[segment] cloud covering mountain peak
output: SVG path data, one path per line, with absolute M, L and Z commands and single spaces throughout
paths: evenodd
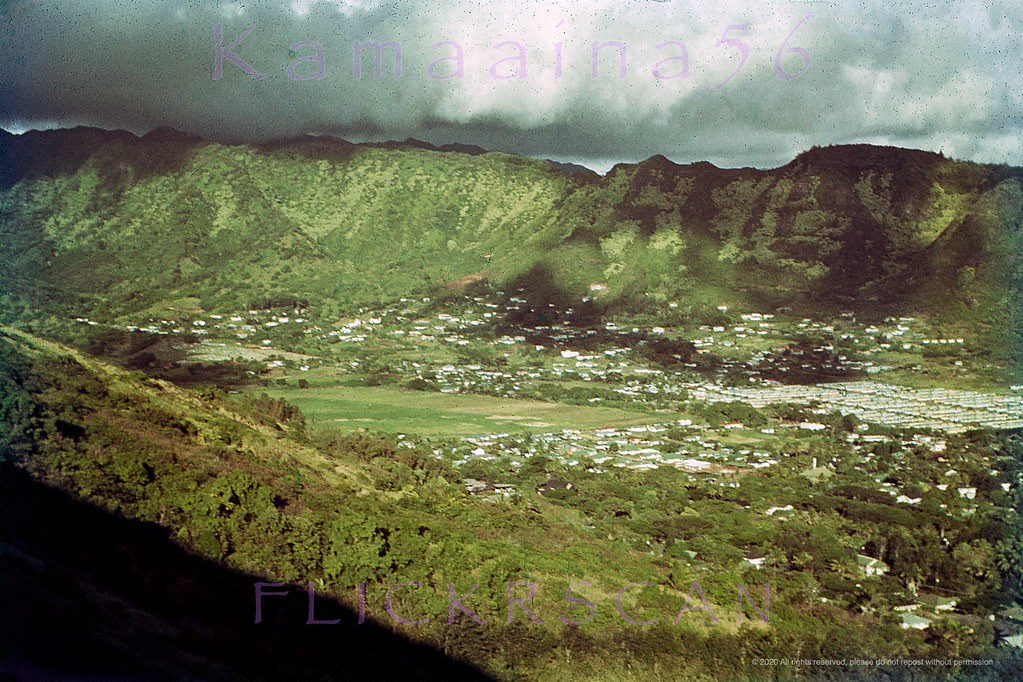
M 163 124 L 228 141 L 279 139 L 307 133 L 335 134 L 354 140 L 420 138 L 435 144 L 458 142 L 603 166 L 663 153 L 677 162 L 708 159 L 722 166 L 776 166 L 812 144 L 867 142 L 917 147 L 977 161 L 1023 163 L 1023 96 L 1014 84 L 1023 64 L 1019 48 L 1023 10 L 1000 0 L 978 3 L 902 3 L 898 7 L 846 2 L 768 2 L 699 4 L 645 0 L 468 3 L 365 0 L 299 0 L 280 5 L 240 2 L 29 2 L 7 3 L 0 63 L 0 124 L 9 130 L 89 124 L 143 131 Z

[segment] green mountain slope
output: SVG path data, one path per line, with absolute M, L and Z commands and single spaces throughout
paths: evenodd
M 5 190 L 3 200 L 5 256 L 15 263 L 2 288 L 22 292 L 49 284 L 87 310 L 134 311 L 160 301 L 196 297 L 203 306 L 247 306 L 263 299 L 285 298 L 348 303 L 388 299 L 413 290 L 421 290 L 490 267 L 506 270 L 531 261 L 535 254 L 558 243 L 553 205 L 573 184 L 549 165 L 498 155 L 480 157 L 407 148 L 396 150 L 308 140 L 268 148 L 232 147 L 159 137 L 135 141 L 113 136 L 107 144 L 80 153 L 73 171 L 50 174 L 48 166 L 28 161 L 19 181 Z M 76 131 L 68 136 L 92 139 L 93 131 Z M 63 143 L 80 150 L 89 146 L 76 140 Z M 175 169 L 152 166 L 169 163 L 175 157 Z
M 604 178 L 545 162 L 454 146 L 443 150 L 412 141 L 398 145 L 355 145 L 334 139 L 304 138 L 263 146 L 224 146 L 162 129 L 140 139 L 123 132 L 79 129 L 0 137 L 0 254 L 8 265 L 0 276 L 0 293 L 5 319 L 30 318 L 42 312 L 109 318 L 172 307 L 238 309 L 276 302 L 303 302 L 330 319 L 346 309 L 482 279 L 550 301 L 577 302 L 598 282 L 607 285 L 596 298 L 601 308 L 653 309 L 669 300 L 687 305 L 736 302 L 759 306 L 808 305 L 947 315 L 986 330 L 988 341 L 1011 339 L 1009 357 L 1018 357 L 1021 314 L 1019 248 L 1023 171 L 954 161 L 927 152 L 859 145 L 812 149 L 778 170 L 719 169 L 705 162 L 681 167 L 658 155 L 638 165 L 619 164 Z

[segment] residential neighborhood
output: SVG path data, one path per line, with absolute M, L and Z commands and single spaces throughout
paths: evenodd
M 318 406 L 310 418 L 340 429 L 389 430 L 397 435 L 399 449 L 423 448 L 462 471 L 465 494 L 486 504 L 513 504 L 529 491 L 553 501 L 585 500 L 588 487 L 576 477 L 668 471 L 690 489 L 737 501 L 741 509 L 778 529 L 805 523 L 815 513 L 806 501 L 813 491 L 838 481 L 896 509 L 923 509 L 958 523 L 1004 505 L 1023 480 L 1002 476 L 998 461 L 966 462 L 957 458 L 958 439 L 978 430 L 1008 431 L 1023 428 L 1023 386 L 997 386 L 974 378 L 948 388 L 948 376 L 983 377 L 983 358 L 971 356 L 967 339 L 931 328 L 926 321 L 902 317 L 860 324 L 851 314 L 820 322 L 783 311 L 741 313 L 720 305 L 713 314 L 721 324 L 651 324 L 640 319 L 606 321 L 597 327 L 575 323 L 574 311 L 550 309 L 554 322 L 508 329 L 500 321 L 531 308 L 526 298 L 458 296 L 441 304 L 424 296 L 329 323 L 307 308 L 250 309 L 134 321 L 120 329 L 167 339 L 169 347 L 193 363 L 249 362 L 272 395 Z M 895 618 L 902 629 L 929 632 L 936 622 L 958 617 L 956 594 L 918 592 L 916 579 L 900 583 L 904 602 L 863 609 Z M 397 409 L 397 399 L 419 395 L 408 404 L 430 409 L 436 395 L 463 407 L 432 413 L 439 426 L 423 434 L 400 415 L 415 413 L 412 406 L 390 418 L 347 412 L 360 396 L 382 400 L 378 410 Z M 892 570 L 876 546 L 861 546 L 849 559 L 858 585 L 895 585 Z M 608 422 L 566 425 L 557 415 L 567 409 L 606 411 Z M 770 571 L 776 556 L 751 548 L 742 553 L 737 564 L 759 572 Z M 444 426 L 459 423 L 476 400 L 494 413 L 460 427 L 463 436 L 446 435 Z M 673 547 L 647 542 L 653 557 L 669 551 L 697 564 L 705 555 L 688 544 Z M 780 477 L 794 483 L 788 494 L 758 495 L 760 476 Z M 1003 647 L 1018 646 L 1019 625 L 993 613 Z M 554 468 L 559 471 L 525 487 L 519 481 L 526 471 Z

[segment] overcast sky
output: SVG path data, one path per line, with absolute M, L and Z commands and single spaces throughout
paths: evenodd
M 776 167 L 813 145 L 867 142 L 942 151 L 949 157 L 1023 165 L 1023 4 L 1017 0 L 870 2 L 866 0 L 803 1 L 579 0 L 299 0 L 280 2 L 181 0 L 0 0 L 0 126 L 11 131 L 87 124 L 142 132 L 163 124 L 224 141 L 260 140 L 308 133 L 338 135 L 354 141 L 418 138 L 439 144 L 454 142 L 583 163 L 601 171 L 618 161 L 637 161 L 659 152 L 680 163 L 706 159 L 720 166 Z M 395 42 L 401 51 L 400 77 L 395 77 L 395 48 L 383 47 L 378 80 L 373 48 L 365 49 L 357 80 L 353 43 Z M 216 25 L 222 26 L 219 75 Z

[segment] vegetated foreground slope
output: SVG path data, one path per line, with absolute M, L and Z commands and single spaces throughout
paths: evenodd
M 704 162 L 680 167 L 662 157 L 617 166 L 606 176 L 565 171 L 555 164 L 496 153 L 441 151 L 417 145 L 354 145 L 335 139 L 305 138 L 263 146 L 223 146 L 165 130 L 137 138 L 127 133 L 79 129 L 0 138 L 0 254 L 8 265 L 0 275 L 3 316 L 28 320 L 41 313 L 80 314 L 102 319 L 171 307 L 212 310 L 301 301 L 329 319 L 352 307 L 484 280 L 506 288 L 520 288 L 540 307 L 550 302 L 569 305 L 591 295 L 596 311 L 650 309 L 669 301 L 785 306 L 838 306 L 862 313 L 938 314 L 972 328 L 1003 363 L 1023 357 L 1023 228 L 1023 175 L 1019 169 L 948 160 L 928 152 L 863 145 L 814 148 L 777 170 L 720 169 Z
M 665 646 L 668 629 L 622 637 L 607 602 L 586 631 L 563 627 L 556 613 L 564 612 L 568 576 L 583 574 L 605 597 L 632 579 L 654 578 L 644 552 L 615 543 L 595 542 L 571 514 L 567 519 L 534 495 L 529 505 L 492 505 L 468 497 L 451 466 L 387 438 L 348 436 L 312 443 L 299 413 L 272 399 L 232 401 L 214 391 L 190 391 L 111 367 L 53 343 L 8 330 L 0 338 L 3 431 L 0 442 L 5 493 L 3 537 L 5 604 L 22 622 L 7 620 L 0 631 L 5 651 L 0 670 L 29 674 L 215 679 L 481 679 L 485 674 L 452 658 L 466 659 L 500 677 L 539 672 L 547 664 L 598 669 L 618 656 L 645 668 L 657 659 L 694 657 L 689 667 L 711 665 L 717 647 L 743 647 L 766 636 L 761 629 L 725 627 L 703 639 L 703 628 L 683 626 L 685 637 Z M 544 587 L 545 600 L 524 602 L 549 625 L 505 622 L 508 583 L 529 579 Z M 295 584 L 290 599 L 264 597 L 264 623 L 254 623 L 253 585 L 259 580 Z M 449 582 L 473 612 L 448 626 Z M 387 613 L 427 613 L 432 623 L 400 628 Z M 384 599 L 384 592 L 405 580 L 422 580 L 422 588 Z M 724 614 L 731 597 L 709 585 L 708 597 Z M 318 593 L 314 619 L 302 589 L 309 582 Z M 309 627 L 306 621 L 338 619 L 339 627 Z M 64 636 L 61 646 L 40 646 L 42 636 Z M 52 623 L 39 605 L 61 610 L 60 622 Z M 359 624 L 359 608 L 385 627 Z M 367 585 L 365 607 L 358 600 L 358 585 Z
M 268 610 L 260 628 L 256 623 L 252 592 L 257 581 L 296 580 L 302 572 L 321 580 L 341 570 L 340 559 L 316 543 L 333 542 L 320 526 L 333 525 L 338 550 L 350 543 L 349 524 L 367 525 L 371 536 L 377 520 L 372 494 L 360 503 L 351 500 L 372 490 L 370 471 L 353 460 L 333 461 L 302 442 L 302 417 L 281 402 L 264 399 L 235 406 L 213 394 L 196 394 L 109 367 L 39 339 L 2 333 L 0 343 L 0 485 L 3 495 L 0 553 L 4 568 L 0 585 L 5 614 L 0 630 L 0 672 L 22 679 L 252 680 L 257 679 L 487 679 L 481 670 L 371 622 L 359 623 L 356 610 L 321 593 L 318 608 L 342 620 L 336 628 L 305 629 L 306 613 L 301 599 Z M 344 571 L 375 571 L 347 547 Z M 330 506 L 317 509 L 306 502 L 327 495 Z M 395 514 L 387 514 L 387 529 L 403 523 Z M 347 506 L 341 519 L 329 512 Z M 379 561 L 377 547 L 364 548 Z
M 987 505 L 976 519 L 951 520 L 938 510 L 901 509 L 873 490 L 841 484 L 814 486 L 778 535 L 773 516 L 756 511 L 795 485 L 776 476 L 743 477 L 742 500 L 713 484 L 686 483 L 670 471 L 565 474 L 539 458 L 521 468 L 517 495 L 500 502 L 467 495 L 457 471 L 419 446 L 369 434 L 317 435 L 287 403 L 264 397 L 231 399 L 214 389 L 188 390 L 115 368 L 43 339 L 0 329 L 0 480 L 4 488 L 2 536 L 3 599 L 11 615 L 0 628 L 0 672 L 49 677 L 85 676 L 151 679 L 635 679 L 758 679 L 750 657 L 892 657 L 994 657 L 989 679 L 1011 679 L 1020 665 L 1006 649 L 994 649 L 988 619 L 969 614 L 928 634 L 901 629 L 886 608 L 895 582 L 858 576 L 854 549 L 869 538 L 874 551 L 885 551 L 899 580 L 935 570 L 970 609 L 987 608 L 1019 595 L 1019 517 Z M 986 471 L 1006 442 L 989 434 L 951 442 L 959 467 Z M 782 570 L 760 570 L 742 560 L 744 547 L 769 548 Z M 551 475 L 571 475 L 585 491 L 534 492 Z M 258 617 L 254 601 L 255 582 L 283 583 L 262 598 Z M 671 552 L 652 552 L 652 539 Z

